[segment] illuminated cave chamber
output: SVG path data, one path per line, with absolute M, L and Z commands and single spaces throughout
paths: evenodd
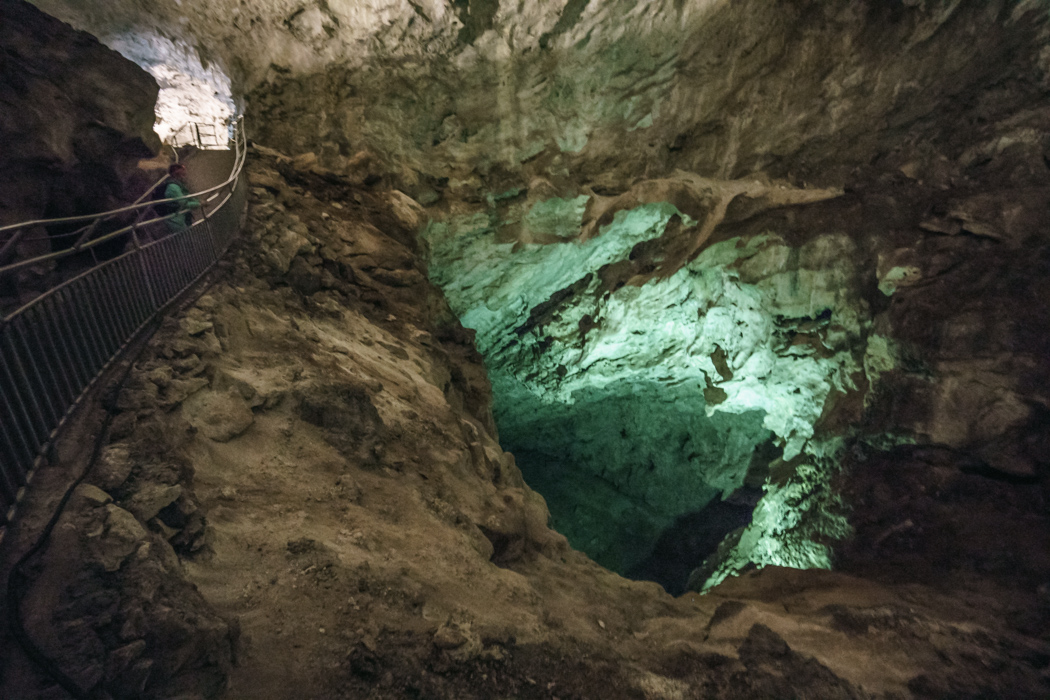
M 717 696 L 1047 697 L 1050 455 L 1050 206 L 1050 20 L 1036 0 L 927 1 L 433 0 L 179 0 L 47 0 L 99 18 L 85 25 L 102 37 L 148 26 L 126 51 L 194 76 L 221 65 L 245 103 L 251 209 L 243 234 L 206 297 L 162 327 L 121 397 L 101 476 L 109 493 L 81 489 L 56 533 L 68 545 L 44 550 L 54 582 L 25 600 L 40 639 L 84 641 L 57 665 L 123 687 L 122 667 L 148 671 L 149 692 L 113 690 L 114 697 L 204 696 L 227 689 L 242 696 L 501 697 L 532 688 L 599 698 Z M 705 599 L 677 600 L 604 571 L 547 528 L 547 510 L 520 479 L 515 460 L 574 546 L 630 578 L 657 580 L 670 591 L 703 590 L 755 566 L 767 570 L 726 581 Z M 152 144 L 154 85 L 138 71 L 144 99 L 100 115 L 136 115 L 132 136 Z M 223 445 L 204 428 L 228 406 L 246 429 Z M 152 506 L 162 494 L 195 519 L 178 533 Z M 251 645 L 231 668 L 236 617 Z M 93 109 L 65 132 L 97 134 Z M 10 143 L 61 143 L 29 134 Z
M 844 526 L 825 484 L 832 474 L 826 452 L 835 448 L 813 435 L 829 392 L 853 389 L 856 374 L 862 374 L 870 321 L 853 243 L 843 235 L 826 235 L 794 248 L 774 233 L 716 243 L 678 268 L 668 262 L 674 248 L 693 236 L 701 223 L 664 201 L 621 210 L 589 240 L 539 243 L 502 242 L 501 227 L 512 220 L 537 228 L 577 233 L 583 225 L 583 201 L 554 198 L 530 202 L 523 197 L 495 202 L 488 216 L 463 217 L 430 226 L 431 271 L 466 326 L 474 328 L 493 383 L 496 417 L 503 446 L 515 455 L 528 483 L 546 497 L 556 528 L 599 563 L 631 577 L 654 580 L 676 593 L 714 582 L 749 565 L 781 564 L 804 568 L 829 565 L 820 532 L 843 535 Z M 707 569 L 693 573 L 708 558 Z
M 202 142 L 223 142 L 226 136 L 222 129 L 237 111 L 233 97 L 230 79 L 219 66 L 204 62 L 198 52 L 184 41 L 173 41 L 149 30 L 109 37 L 106 42 L 109 46 L 136 63 L 152 75 L 160 87 L 156 108 L 156 131 L 161 140 L 167 142 L 174 138 L 181 143 L 192 141 L 195 134 L 190 134 L 189 129 L 204 129 L 200 135 Z

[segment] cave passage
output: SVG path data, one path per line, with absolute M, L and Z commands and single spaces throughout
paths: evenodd
M 152 75 L 160 87 L 156 108 L 156 131 L 161 140 L 166 142 L 176 136 L 183 144 L 190 136 L 179 133 L 194 124 L 207 131 L 200 136 L 207 141 L 213 140 L 224 145 L 229 134 L 220 131 L 238 111 L 229 77 L 218 64 L 205 62 L 197 50 L 184 41 L 173 41 L 153 31 L 141 30 L 102 37 L 103 42 L 137 64 Z M 214 134 L 210 133 L 212 129 L 219 130 Z
M 120 207 L 160 178 L 169 155 L 150 157 L 187 126 L 244 117 L 246 211 L 225 257 L 133 353 L 116 388 L 102 375 L 49 446 L 1 551 L 11 564 L 45 521 L 56 527 L 13 568 L 12 618 L 84 697 L 453 697 L 478 700 L 536 694 L 623 700 L 698 697 L 1050 697 L 1050 206 L 1050 3 L 1033 0 L 942 1 L 586 0 L 256 0 L 0 0 L 0 206 L 0 225 Z M 28 307 L 3 359 L 62 354 L 92 358 L 100 328 L 59 328 Z M 51 697 L 54 679 L 5 646 L 0 698 Z M 0 293 L 2 310 L 73 272 L 74 258 L 22 268 Z M 24 240 L 0 231 L 0 253 L 26 257 L 58 248 L 31 225 Z M 127 299 L 85 307 L 84 324 L 120 324 Z M 62 386 L 9 408 L 59 417 Z M 54 10 L 131 61 L 33 9 Z M 80 309 L 75 287 L 55 288 L 47 303 Z M 45 384 L 48 377 L 10 373 L 10 386 Z M 0 423 L 0 441 L 38 442 Z M 81 446 L 97 432 L 98 450 L 85 466 Z

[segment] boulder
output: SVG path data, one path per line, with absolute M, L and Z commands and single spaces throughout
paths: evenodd
M 150 483 L 145 483 L 131 498 L 126 504 L 127 508 L 143 522 L 148 521 L 154 517 L 163 509 L 181 497 L 183 490 L 179 484 L 169 485 Z
M 148 533 L 131 512 L 112 504 L 105 506 L 107 514 L 104 531 L 100 535 L 89 539 L 88 548 L 94 560 L 107 572 L 117 572 L 128 557 L 137 551 L 148 539 Z
M 107 445 L 99 456 L 99 461 L 95 463 L 95 469 L 91 470 L 89 481 L 108 492 L 120 487 L 128 478 L 134 465 L 126 443 L 114 443 L 111 445 Z
M 254 423 L 254 416 L 248 404 L 234 388 L 223 392 L 211 391 L 199 392 L 183 403 L 182 410 L 187 421 L 209 438 L 217 442 L 226 442 L 245 432 Z

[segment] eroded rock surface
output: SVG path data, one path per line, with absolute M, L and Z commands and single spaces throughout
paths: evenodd
M 101 34 L 138 25 L 193 41 L 234 76 L 260 140 L 250 168 L 254 214 L 226 277 L 192 309 L 164 327 L 120 398 L 112 442 L 75 511 L 113 520 L 97 545 L 68 540 L 115 590 L 139 590 L 123 581 L 147 539 L 172 577 L 199 587 L 163 605 L 200 612 L 209 646 L 185 666 L 162 666 L 150 633 L 114 638 L 111 619 L 79 615 L 65 664 L 117 694 L 215 693 L 225 678 L 228 697 L 1013 697 L 1048 695 L 1048 330 L 1047 20 L 1036 2 L 518 2 L 320 3 L 300 2 L 65 3 L 41 2 Z M 677 598 L 604 570 L 573 547 L 614 568 L 708 591 Z M 237 666 L 229 663 L 235 617 L 244 631 Z M 41 602 L 38 625 L 61 624 Z
M 5 0 L 0 5 L 0 144 L 0 226 L 31 220 L 95 213 L 129 203 L 146 188 L 145 173 L 136 169 L 139 159 L 152 157 L 161 143 L 153 132 L 153 108 L 158 88 L 150 76 L 85 32 L 78 31 L 21 0 Z M 57 280 L 51 263 L 0 276 L 0 313 L 6 314 Z M 68 227 L 34 227 L 23 231 L 18 242 L 2 251 L 0 266 L 72 246 Z M 9 241 L 16 231 L 0 232 L 0 249 Z M 65 232 L 66 238 L 52 238 Z
M 49 213 L 53 216 L 77 213 L 76 199 L 100 212 L 121 201 L 122 180 L 138 159 L 151 156 L 160 143 L 153 131 L 153 107 L 158 89 L 149 75 L 87 33 L 77 31 L 21 0 L 5 0 L 0 6 L 0 41 L 5 53 L 2 76 L 4 104 L 0 135 L 5 145 L 0 163 L 3 178 L 0 223 L 9 224 Z
M 264 173 L 269 187 L 256 187 L 246 234 L 223 278 L 182 317 L 166 321 L 128 380 L 104 455 L 69 507 L 27 606 L 31 631 L 41 639 L 60 629 L 48 651 L 86 687 L 98 682 L 116 697 L 168 698 L 186 694 L 231 698 L 354 697 L 580 698 L 916 697 L 1045 694 L 1049 649 L 1038 624 L 1041 603 L 1034 593 L 993 583 L 969 592 L 772 567 L 731 580 L 706 594 L 671 598 L 657 584 L 625 580 L 570 548 L 549 526 L 545 500 L 523 483 L 515 459 L 495 441 L 487 380 L 471 338 L 425 276 L 417 244 L 385 196 L 257 152 L 249 166 L 253 176 Z M 252 414 L 251 425 L 215 440 L 195 403 L 212 395 L 233 397 Z M 302 239 L 289 265 L 268 252 L 287 230 Z M 18 697 L 34 697 L 31 684 L 14 690 Z

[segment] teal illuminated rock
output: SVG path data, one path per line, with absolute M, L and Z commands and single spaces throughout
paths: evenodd
M 668 202 L 651 202 L 617 212 L 586 241 L 569 235 L 586 227 L 585 197 L 519 203 L 431 225 L 426 235 L 431 247 L 431 272 L 465 325 L 474 328 L 493 382 L 496 416 L 504 445 L 516 454 L 529 483 L 546 495 L 556 527 L 599 562 L 622 572 L 641 562 L 670 523 L 745 484 L 756 447 L 773 436 L 783 460 L 796 466 L 789 480 L 767 485 L 767 493 L 718 576 L 740 569 L 747 563 L 828 566 L 828 549 L 816 540 L 845 536 L 849 529 L 830 504 L 804 494 L 824 493 L 836 463 L 812 438 L 830 392 L 856 390 L 855 378 L 892 368 L 892 351 L 883 338 L 865 357 L 869 320 L 854 243 L 846 235 L 826 234 L 793 248 L 774 233 L 712 244 L 671 274 L 646 274 L 637 261 L 643 248 L 674 249 L 673 237 L 688 240 L 704 225 Z M 533 234 L 548 234 L 544 243 L 500 242 L 501 229 L 521 220 Z M 768 462 L 757 466 L 759 483 L 768 472 Z

